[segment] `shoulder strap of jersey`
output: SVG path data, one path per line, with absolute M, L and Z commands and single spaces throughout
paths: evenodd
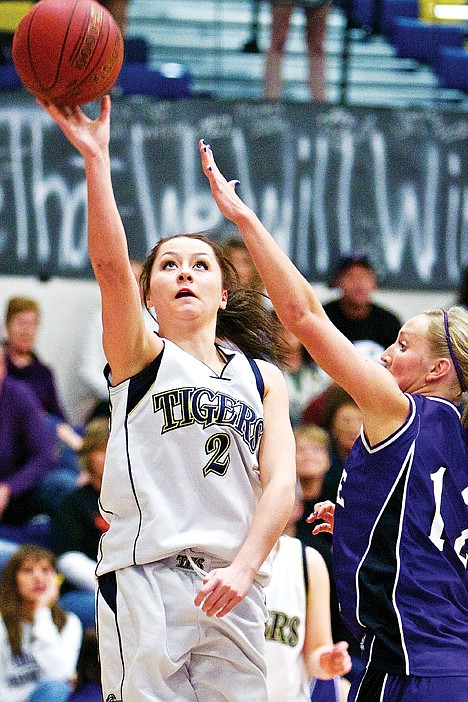
M 309 580 L 306 549 L 305 543 L 301 542 L 302 558 L 303 568 L 304 586 L 305 584 L 306 601 L 308 596 L 309 586 Z
M 255 360 L 249 357 L 246 357 L 251 367 L 255 377 L 258 391 L 263 402 L 265 388 L 263 378 L 261 374 L 260 370 Z

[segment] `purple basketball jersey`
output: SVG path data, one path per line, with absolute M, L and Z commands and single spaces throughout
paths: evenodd
M 453 404 L 440 398 L 407 395 L 411 410 L 404 425 L 385 441 L 371 447 L 363 434 L 357 439 L 344 470 L 338 491 L 334 527 L 334 567 L 342 617 L 347 625 L 363 643 L 373 667 L 387 672 L 423 676 L 440 676 L 467 675 L 468 663 L 468 434 L 461 424 L 459 413 Z

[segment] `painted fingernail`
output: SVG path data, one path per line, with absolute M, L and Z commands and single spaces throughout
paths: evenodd
M 238 181 L 235 181 L 234 186 L 235 187 L 239 186 L 240 185 L 240 181 L 236 180 Z
M 207 149 L 205 146 L 203 150 L 204 150 L 205 153 L 207 150 Z
M 203 144 L 207 144 L 206 143 L 204 139 L 201 139 L 201 141 Z
M 212 171 L 212 167 L 208 167 L 208 170 L 211 171 Z

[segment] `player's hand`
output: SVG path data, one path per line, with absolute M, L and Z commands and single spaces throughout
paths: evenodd
M 215 615 L 219 617 L 225 616 L 229 612 L 246 596 L 251 587 L 253 578 L 245 573 L 245 571 L 232 564 L 227 567 L 214 569 L 207 574 L 203 581 L 203 585 L 196 597 L 194 601 L 196 606 L 201 606 L 202 610 L 209 616 Z
M 10 500 L 11 490 L 7 483 L 0 483 L 0 518 L 7 507 Z
M 110 136 L 110 115 L 111 105 L 110 96 L 106 95 L 101 100 L 100 116 L 95 121 L 89 118 L 80 107 L 58 107 L 52 104 L 36 100 L 51 117 L 56 124 L 60 127 L 64 134 L 84 158 L 96 158 L 107 154 Z
M 238 196 L 235 190 L 240 181 L 234 180 L 228 181 L 221 173 L 216 165 L 211 147 L 202 139 L 199 142 L 199 146 L 203 170 L 209 182 L 212 195 L 221 213 L 229 220 L 235 222 L 246 213 L 250 211 Z
M 318 520 L 323 520 L 321 524 L 316 525 L 312 531 L 314 535 L 324 532 L 333 533 L 334 525 L 335 504 L 330 501 L 325 501 L 314 504 L 314 510 L 306 520 L 308 523 L 312 523 Z
M 37 606 L 40 607 L 46 607 L 51 608 L 57 601 L 59 597 L 59 584 L 57 574 L 53 569 L 47 575 L 47 584 L 45 589 L 38 599 Z
M 329 649 L 330 650 L 322 652 L 319 658 L 320 667 L 326 675 L 327 680 L 337 676 L 342 676 L 351 670 L 352 664 L 351 658 L 348 652 L 348 642 L 342 641 L 335 644 Z

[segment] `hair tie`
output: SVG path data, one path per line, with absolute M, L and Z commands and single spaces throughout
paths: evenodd
M 449 351 L 461 388 L 462 392 L 466 392 L 467 390 L 462 371 L 458 361 L 456 357 L 452 346 L 449 328 L 448 314 L 444 309 L 443 313 L 444 317 L 444 323 L 446 340 Z

